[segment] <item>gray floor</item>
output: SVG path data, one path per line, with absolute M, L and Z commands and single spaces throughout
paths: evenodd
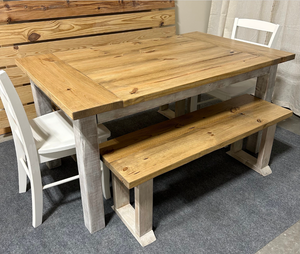
M 264 247 L 259 251 L 255 254 L 300 254 L 300 221 L 296 223 L 291 227 L 272 241 Z M 279 126 L 288 130 L 296 134 L 300 135 L 300 117 L 293 115 L 292 117 L 278 124 Z

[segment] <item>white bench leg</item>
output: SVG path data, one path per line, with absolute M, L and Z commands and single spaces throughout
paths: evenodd
M 113 208 L 117 214 L 120 218 L 137 240 L 143 247 L 157 240 L 152 229 L 153 211 L 153 179 L 150 180 L 136 187 L 135 188 L 135 209 L 130 205 L 129 200 L 129 191 L 121 181 L 116 177 L 112 173 L 113 194 L 114 204 Z
M 175 112 L 173 111 L 169 108 L 169 104 L 165 104 L 167 105 L 163 105 L 159 107 L 158 113 L 159 113 L 168 118 L 169 119 L 175 118 Z
M 276 128 L 276 124 L 267 128 L 262 131 L 262 135 L 258 157 L 257 159 L 249 154 L 242 150 L 242 140 L 238 141 L 231 145 L 231 150 L 226 154 L 228 154 L 242 163 L 251 168 L 260 174 L 264 176 L 268 175 L 272 173 L 271 169 L 268 164 L 269 164 L 270 157 L 274 138 Z

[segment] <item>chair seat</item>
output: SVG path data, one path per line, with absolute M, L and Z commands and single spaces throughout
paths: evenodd
M 72 121 L 61 111 L 57 111 L 32 119 L 30 122 L 31 127 L 38 152 L 39 155 L 60 152 L 68 150 L 75 149 L 75 142 L 73 130 Z M 98 127 L 98 140 L 106 140 L 110 136 L 110 132 L 104 125 L 100 124 Z M 74 154 L 76 153 L 74 150 Z

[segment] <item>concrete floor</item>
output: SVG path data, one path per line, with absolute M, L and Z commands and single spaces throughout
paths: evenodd
M 300 221 L 299 221 L 284 232 L 264 247 L 259 251 L 255 254 L 300 254 Z M 288 119 L 281 122 L 277 125 L 279 126 L 299 135 L 300 135 L 300 118 L 295 115 L 294 115 Z

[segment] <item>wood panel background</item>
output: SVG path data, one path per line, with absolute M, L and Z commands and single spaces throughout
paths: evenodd
M 110 44 L 116 44 L 143 39 L 162 37 L 168 37 L 175 34 L 175 5 L 174 0 L 166 0 L 154 1 L 150 0 L 94 1 L 76 1 L 72 0 L 50 1 L 14 1 L 0 0 L 0 69 L 4 69 L 8 74 L 17 90 L 29 118 L 34 118 L 36 115 L 28 77 L 15 65 L 15 59 L 26 56 L 51 53 Z M 0 134 L 10 133 L 9 124 L 2 104 L 0 101 Z

